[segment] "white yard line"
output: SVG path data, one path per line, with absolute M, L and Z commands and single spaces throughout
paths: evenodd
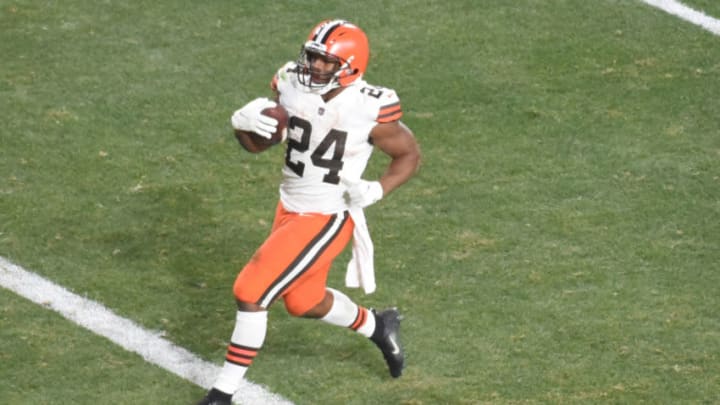
M 720 20 L 707 15 L 702 12 L 694 10 L 678 1 L 672 0 L 640 0 L 645 3 L 669 13 L 689 22 L 699 26 L 716 35 L 720 35 Z
M 205 388 L 210 387 L 221 368 L 199 358 L 190 352 L 161 337 L 161 333 L 147 330 L 130 320 L 120 317 L 107 308 L 98 303 L 79 296 L 58 285 L 0 257 L 0 286 L 44 307 L 57 312 L 69 320 L 97 334 L 105 337 L 127 350 L 138 354 L 148 362 L 159 366 L 193 383 Z M 259 385 L 246 381 L 236 396 L 244 404 L 292 404 L 278 395 L 269 392 Z

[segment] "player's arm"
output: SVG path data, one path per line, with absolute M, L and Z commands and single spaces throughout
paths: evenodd
M 235 129 L 235 136 L 238 141 L 243 148 L 247 151 L 251 153 L 259 153 L 265 150 L 269 147 L 267 144 L 263 144 L 255 137 L 253 137 L 251 132 Z
M 417 171 L 419 167 L 421 159 L 421 154 L 419 146 L 411 130 L 405 125 L 400 120 L 384 123 L 378 123 L 371 131 L 370 136 L 374 145 L 389 156 L 391 160 L 384 173 L 379 180 L 383 190 L 383 196 L 388 194 L 411 178 Z

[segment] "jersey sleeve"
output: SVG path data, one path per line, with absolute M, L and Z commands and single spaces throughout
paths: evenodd
M 375 120 L 379 123 L 386 123 L 396 121 L 402 117 L 403 113 L 400 100 L 396 92 L 390 89 L 383 89 L 380 97 L 379 98 L 379 107 L 376 119 Z

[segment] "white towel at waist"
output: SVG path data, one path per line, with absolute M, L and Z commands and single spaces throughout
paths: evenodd
M 362 287 L 365 293 L 369 294 L 374 292 L 376 288 L 374 272 L 374 263 L 373 259 L 374 249 L 367 225 L 363 209 L 354 207 L 349 209 L 349 213 L 355 224 L 353 233 L 352 250 L 352 256 L 347 268 L 345 280 L 347 287 L 355 288 Z

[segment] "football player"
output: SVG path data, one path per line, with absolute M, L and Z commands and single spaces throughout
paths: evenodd
M 358 27 L 344 20 L 328 20 L 316 25 L 303 45 L 297 62 L 289 62 L 277 71 L 270 83 L 276 99 L 256 98 L 232 114 L 231 124 L 241 145 L 253 154 L 264 150 L 262 139 L 271 137 L 277 130 L 278 121 L 260 113 L 278 103 L 288 111 L 285 160 L 274 222 L 269 236 L 238 275 L 233 288 L 238 310 L 224 365 L 213 386 L 198 405 L 230 404 L 247 370 L 263 345 L 267 328 L 267 309 L 279 299 L 291 315 L 315 319 L 352 330 L 370 339 L 381 351 L 393 378 L 399 377 L 404 367 L 404 354 L 399 334 L 401 316 L 395 307 L 379 312 L 357 304 L 343 293 L 326 285 L 327 276 L 333 261 L 352 239 L 353 256 L 346 275 L 347 286 L 363 287 L 367 294 L 375 289 L 372 258 L 373 250 L 362 209 L 379 201 L 413 176 L 420 165 L 420 151 L 412 131 L 400 121 L 403 114 L 398 96 L 394 90 L 369 84 L 363 80 L 369 58 L 368 36 Z M 366 180 L 361 177 L 375 147 L 390 157 L 388 166 L 378 180 Z

